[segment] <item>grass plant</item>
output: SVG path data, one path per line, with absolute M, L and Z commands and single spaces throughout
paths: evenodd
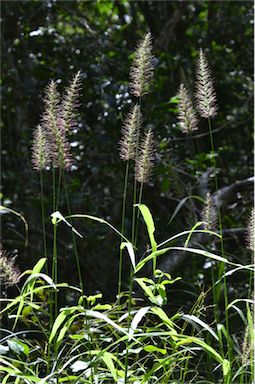
M 68 137 L 76 122 L 79 91 L 81 87 L 81 72 L 77 73 L 61 98 L 55 82 L 51 81 L 46 89 L 45 104 L 41 125 L 36 129 L 33 150 L 33 167 L 40 172 L 41 211 L 43 232 L 43 256 L 32 269 L 19 274 L 14 260 L 9 261 L 5 251 L 0 252 L 0 279 L 4 286 L 14 285 L 17 289 L 15 298 L 2 297 L 0 314 L 2 321 L 0 345 L 0 377 L 3 384 L 35 383 L 44 384 L 62 383 L 117 384 L 183 384 L 187 383 L 252 384 L 254 375 L 254 355 L 253 302 L 251 298 L 254 269 L 253 259 L 249 265 L 234 262 L 226 257 L 222 234 L 222 223 L 219 211 L 219 232 L 212 225 L 211 206 L 207 202 L 207 209 L 202 219 L 159 243 L 153 216 L 148 206 L 143 201 L 143 192 L 150 177 L 153 163 L 153 132 L 142 127 L 142 98 L 149 92 L 153 73 L 152 39 L 149 33 L 143 37 L 136 50 L 130 76 L 130 91 L 138 100 L 124 122 L 120 144 L 120 158 L 126 162 L 125 169 L 120 230 L 105 219 L 88 214 L 72 213 L 66 171 L 71 169 L 73 162 Z M 80 264 L 77 243 L 77 236 L 82 242 L 83 236 L 75 227 L 77 219 L 106 226 L 120 241 L 118 284 L 115 302 L 105 303 L 101 294 L 88 295 Z M 174 295 L 169 299 L 169 293 L 182 279 L 159 269 L 159 259 L 185 253 L 211 262 L 212 282 L 209 288 L 201 287 L 201 291 L 195 296 L 190 311 L 183 307 L 173 310 Z M 67 282 L 61 282 L 59 276 L 58 232 L 60 226 L 65 226 L 71 233 L 79 283 L 75 286 Z M 216 100 L 208 68 L 201 50 L 199 58 L 201 67 L 199 77 L 198 112 L 208 120 L 210 138 L 214 161 L 215 154 L 210 117 L 216 114 Z M 198 119 L 190 97 L 184 85 L 179 90 L 179 122 L 183 133 L 189 133 L 192 142 L 192 132 L 198 129 Z M 52 171 L 52 212 L 51 217 L 53 236 L 52 257 L 49 261 L 50 240 L 46 236 L 46 228 L 43 181 L 43 172 Z M 228 278 L 241 271 L 248 276 L 247 296 L 228 301 Z M 191 242 L 197 233 L 220 241 L 221 252 L 212 252 Z M 129 257 L 130 275 L 128 292 L 122 292 L 122 270 L 124 253 Z M 182 200 L 173 213 L 171 222 L 189 198 L 202 202 L 204 197 L 192 195 Z M 242 323 L 240 334 L 234 334 L 229 324 L 231 318 L 236 319 Z M 254 247 L 254 221 L 249 223 L 248 248 Z M 217 307 L 223 281 L 225 311 L 222 315 Z M 72 305 L 58 301 L 60 296 L 75 295 Z M 27 223 L 24 217 L 14 210 L 6 208 L 6 212 L 13 213 L 23 220 L 27 233 Z M 143 243 L 143 237 L 138 235 L 142 229 L 146 231 L 149 246 Z M 62 214 L 61 200 L 66 200 L 67 214 Z M 127 217 L 132 224 L 130 234 L 124 224 Z M 214 307 L 214 320 L 208 314 L 210 305 Z M 218 192 L 216 166 L 214 162 L 215 186 Z M 208 305 L 207 300 L 212 293 L 213 301 Z M 215 264 L 218 270 L 217 277 L 213 271 Z

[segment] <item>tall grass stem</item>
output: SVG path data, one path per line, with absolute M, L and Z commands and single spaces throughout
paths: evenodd
M 137 209 L 136 226 L 136 232 L 134 246 L 136 246 L 137 242 L 138 233 L 138 229 L 140 214 L 140 209 Z M 142 200 L 143 188 L 143 183 L 141 183 L 139 191 L 138 204 L 141 204 Z
M 80 263 L 78 253 L 77 244 L 74 232 L 72 230 L 72 239 L 75 257 L 77 270 L 78 273 L 79 283 L 83 296 L 84 294 L 84 289 L 82 276 L 81 271 Z M 67 205 L 68 215 L 71 216 L 71 212 L 70 205 L 69 197 L 67 189 L 67 184 L 65 175 L 63 172 L 63 176 L 65 195 L 66 203 Z M 70 222 L 72 225 L 72 218 L 70 218 Z
M 44 199 L 43 180 L 42 168 L 41 170 L 40 168 L 40 192 L 41 208 L 42 224 L 43 236 L 43 240 L 44 256 L 47 260 L 46 265 L 46 272 L 48 275 L 49 267 L 48 263 L 47 246 L 46 238 L 45 221 L 45 216 Z
M 121 229 L 121 233 L 123 236 L 125 229 L 125 222 L 126 208 L 127 188 L 128 184 L 129 166 L 129 159 L 126 163 L 125 176 L 124 182 L 123 199 L 122 214 Z M 123 255 L 123 251 L 124 250 L 120 249 L 119 264 L 118 283 L 118 306 L 120 303 L 121 284 L 122 282 L 122 273 Z
M 219 190 L 218 184 L 218 180 L 216 170 L 215 148 L 212 130 L 211 120 L 208 116 L 208 123 L 210 139 L 211 149 L 213 157 L 214 175 L 215 187 L 215 191 L 217 195 Z M 228 299 L 227 286 L 226 277 L 224 273 L 223 281 L 224 297 L 225 311 L 226 329 L 229 334 L 229 329 L 228 308 L 227 310 L 228 304 Z M 218 201 L 217 208 L 219 227 L 219 233 L 221 236 L 220 242 L 221 252 L 221 256 L 225 258 L 224 242 L 223 240 L 222 221 L 220 206 Z M 215 289 L 213 286 L 213 294 L 215 299 L 214 306 L 215 304 L 215 309 L 216 321 L 219 322 L 218 316 L 217 305 L 219 301 L 220 295 L 221 287 L 219 284 Z M 220 279 L 223 275 L 225 267 L 225 263 L 220 263 L 218 271 L 218 279 Z M 229 359 L 231 362 L 232 349 L 230 345 L 228 345 L 229 351 L 228 349 Z

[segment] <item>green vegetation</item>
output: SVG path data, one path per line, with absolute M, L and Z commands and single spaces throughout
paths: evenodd
M 98 1 L 92 2 L 6 1 L 2 4 L 4 67 L 3 86 L 4 138 L 8 139 L 3 155 L 2 190 L 2 204 L 0 208 L 4 224 L 0 257 L 1 302 L 0 375 L 1 383 L 57 383 L 162 384 L 197 383 L 248 384 L 254 381 L 253 281 L 254 277 L 254 212 L 251 208 L 253 187 L 249 104 L 252 98 L 250 46 L 239 37 L 251 40 L 251 2 L 154 2 Z M 15 32 L 5 22 L 18 21 Z M 11 121 L 15 115 L 15 129 L 12 136 Z M 224 19 L 224 33 L 218 28 Z

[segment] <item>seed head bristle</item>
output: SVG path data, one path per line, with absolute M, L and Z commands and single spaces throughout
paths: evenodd
M 202 49 L 200 49 L 198 58 L 197 62 L 196 75 L 197 79 L 196 88 L 196 92 L 197 108 L 200 115 L 205 118 L 214 117 L 217 113 L 217 105 L 216 101 L 217 101 L 212 78 L 210 68 L 204 53 Z
M 252 208 L 248 222 L 246 232 L 246 247 L 254 252 L 255 250 L 255 212 L 254 208 Z
M 79 105 L 78 99 L 80 95 L 79 95 L 81 88 L 81 71 L 78 71 L 66 89 L 66 92 L 64 98 L 63 97 L 62 108 L 63 113 L 64 125 L 65 129 L 67 132 L 75 128 L 76 124 L 76 116 Z
M 33 138 L 32 153 L 32 165 L 35 170 L 41 170 L 46 169 L 47 165 L 49 165 L 50 161 L 49 152 L 49 145 L 47 140 L 46 135 L 41 125 L 38 125 L 38 126 L 34 132 Z
M 202 218 L 202 221 L 205 223 L 204 226 L 205 229 L 213 231 L 216 229 L 217 225 L 217 211 L 214 203 L 210 193 L 208 192 L 207 191 L 204 207 L 201 214 Z
M 149 182 L 152 171 L 154 157 L 154 153 L 153 142 L 154 144 L 152 130 L 150 129 L 145 135 L 141 144 L 139 154 L 137 160 L 136 158 L 135 173 L 135 177 L 137 181 L 141 183 L 145 183 Z
M 149 88 L 153 75 L 153 67 L 152 60 L 153 62 L 152 49 L 152 41 L 151 34 L 147 33 L 139 44 L 135 52 L 134 60 L 130 72 L 130 85 L 131 93 L 136 97 L 141 97 L 149 92 Z
M 140 107 L 137 103 L 131 110 L 128 114 L 124 122 L 122 129 L 122 137 L 120 141 L 120 159 L 126 161 L 135 158 L 136 152 L 137 139 L 139 135 L 140 128 L 142 120 L 142 116 L 141 114 Z
M 15 266 L 14 259 L 9 256 L 7 252 L 3 250 L 2 246 L 0 246 L 0 282 L 4 284 L 7 288 L 18 283 L 20 279 L 20 274 L 21 276 L 19 269 Z
M 194 109 L 187 89 L 184 85 L 185 84 L 181 84 L 179 90 L 178 97 L 179 95 L 178 113 L 178 117 L 180 128 L 183 133 L 190 133 L 198 129 L 198 120 Z

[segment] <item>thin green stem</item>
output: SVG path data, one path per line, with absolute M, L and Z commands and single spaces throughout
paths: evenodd
M 54 230 L 53 247 L 53 268 L 52 279 L 56 285 L 58 281 L 57 258 L 57 226 L 56 222 L 53 226 Z M 55 313 L 55 317 L 57 314 L 57 290 L 55 293 Z
M 192 158 L 195 159 L 195 149 L 193 139 L 191 134 L 189 131 L 189 137 L 190 149 Z
M 55 201 L 56 202 L 55 186 L 55 169 L 53 165 L 52 174 L 52 183 L 53 197 L 52 195 L 53 199 L 53 212 L 57 211 L 56 210 L 55 206 L 56 207 Z
M 82 296 L 84 296 L 85 295 L 84 288 L 80 264 L 78 252 L 76 238 L 74 233 L 72 230 L 72 240 L 75 257 L 77 272 L 78 272 L 78 276 L 80 288 L 82 292 Z M 66 203 L 67 205 L 68 215 L 71 216 L 71 212 L 69 196 L 67 188 L 67 183 L 64 171 L 63 174 L 63 178 L 65 194 Z M 90 330 L 89 323 L 87 316 L 85 316 L 85 324 L 87 331 L 89 337 L 92 345 L 93 345 L 93 341 Z M 91 371 L 91 382 L 94 383 L 94 369 L 92 366 Z M 70 216 L 70 222 L 72 226 L 72 219 Z M 90 358 L 92 361 L 92 356 L 90 352 Z
M 55 284 L 57 284 L 58 280 L 58 274 L 57 255 L 57 225 L 56 221 L 53 225 L 54 230 L 53 249 L 53 274 L 52 278 Z M 55 320 L 58 314 L 58 293 L 57 288 L 54 293 L 54 316 Z M 58 352 L 54 345 L 54 353 L 56 359 L 57 357 Z M 57 384 L 58 382 L 58 376 L 57 378 Z
M 121 227 L 121 234 L 124 234 L 125 219 L 126 209 L 127 186 L 128 181 L 129 169 L 129 159 L 126 164 L 125 175 L 124 183 L 123 198 L 122 216 Z M 123 255 L 123 251 L 121 248 L 120 251 L 119 264 L 118 283 L 118 306 L 120 303 L 121 284 L 122 282 L 122 273 Z
M 128 301 L 128 330 L 129 330 L 131 322 L 130 316 L 132 301 L 132 297 L 133 281 L 134 273 L 131 265 L 130 276 L 129 290 Z M 127 378 L 128 380 L 128 350 L 129 342 L 127 338 L 126 342 L 126 346 L 125 365 L 125 373 L 124 384 L 126 384 L 128 383 Z
M 57 212 L 58 208 L 60 195 L 61 182 L 62 172 L 62 168 L 59 169 L 58 185 L 57 189 L 56 204 L 55 209 Z
M 133 196 L 133 200 L 132 219 L 132 233 L 131 240 L 133 245 L 134 243 L 135 238 L 136 220 L 136 210 L 135 205 L 137 201 L 137 181 L 135 176 L 134 174 L 134 179 Z M 139 129 L 137 133 L 136 144 L 136 152 L 135 157 L 136 161 L 138 159 L 139 149 L 140 131 Z M 141 97 L 139 97 L 139 103 L 138 103 L 141 109 Z
M 135 176 L 134 174 L 133 196 L 132 218 L 132 232 L 131 239 L 133 246 L 134 246 L 136 226 L 136 207 L 135 207 L 137 200 L 137 181 Z M 129 288 L 128 305 L 128 329 L 130 326 L 130 317 L 132 302 L 133 277 L 134 273 L 131 265 L 130 268 Z M 125 373 L 124 384 L 127 384 L 128 374 L 128 345 L 129 343 L 127 338 L 126 342 L 126 346 L 125 365 Z M 140 131 L 139 129 L 137 133 L 136 144 L 136 152 L 135 159 L 139 158 L 138 157 L 139 151 L 139 147 Z M 139 97 L 139 103 L 138 103 L 141 109 L 141 97 Z
M 137 200 L 136 201 L 137 195 L 137 182 L 135 178 L 134 179 L 133 195 L 133 199 L 132 216 L 132 233 L 131 238 L 132 244 L 134 244 L 135 236 L 136 217 L 136 209 L 135 205 Z
M 41 212 L 42 220 L 43 238 L 44 256 L 47 260 L 46 267 L 46 273 L 48 274 L 49 267 L 48 264 L 47 245 L 46 240 L 45 221 L 45 215 L 44 204 L 44 200 L 43 181 L 43 177 L 42 170 L 40 170 L 40 188 Z
M 56 210 L 56 200 L 55 189 L 56 191 L 55 184 L 55 169 L 53 165 L 52 174 L 52 204 L 53 212 L 57 211 Z M 54 293 L 50 292 L 50 328 L 52 328 L 54 320 L 53 311 L 53 294 Z M 54 253 L 52 258 L 51 275 L 53 282 L 54 280 L 55 267 L 54 262 Z
M 134 278 L 134 273 L 132 267 L 129 268 L 131 268 L 130 275 L 129 289 L 128 312 L 128 330 L 130 327 L 131 320 L 130 317 L 132 301 L 132 294 Z M 127 339 L 126 346 L 125 366 L 125 381 L 123 382 L 127 383 L 128 369 L 128 341 Z M 136 246 L 138 231 L 138 226 L 140 210 L 138 208 L 138 212 L 137 214 L 135 223 L 136 225 L 136 232 L 134 242 L 132 239 L 132 243 Z M 139 193 L 138 204 L 141 204 L 142 198 L 143 187 L 143 183 L 141 183 Z
M 82 293 L 83 296 L 84 294 L 84 289 L 82 276 L 81 271 L 80 263 L 78 253 L 77 244 L 74 232 L 72 230 L 72 239 L 75 256 L 77 271 L 78 273 L 79 283 Z M 67 186 L 65 174 L 63 172 L 63 176 L 65 195 L 66 203 L 67 205 L 68 215 L 71 216 L 71 212 L 70 205 L 69 196 L 67 190 Z M 70 222 L 72 225 L 72 218 L 70 218 Z
M 136 227 L 136 232 L 134 245 L 135 247 L 137 243 L 138 231 L 138 226 L 140 215 L 140 209 L 137 210 Z M 143 188 L 143 183 L 141 183 L 140 187 L 138 200 L 138 204 L 141 204 L 142 200 Z
M 215 191 L 217 195 L 219 191 L 218 180 L 216 170 L 216 166 L 215 149 L 212 131 L 211 120 L 208 116 L 208 123 L 210 139 L 211 149 L 213 157 L 214 175 L 215 187 Z M 224 296 L 226 327 L 228 334 L 229 330 L 228 309 L 227 311 L 228 303 L 228 298 L 226 278 L 224 273 L 223 283 L 224 291 Z M 221 211 L 219 205 L 217 205 L 217 209 L 219 226 L 219 233 L 221 236 L 220 242 L 221 250 L 221 256 L 225 258 L 224 243 L 223 239 L 222 222 Z M 215 289 L 214 295 L 214 299 L 216 320 L 219 321 L 218 316 L 217 305 L 219 301 L 220 295 L 221 287 L 219 284 Z M 221 263 L 219 267 L 218 274 L 218 279 L 220 279 L 223 275 L 225 267 L 225 263 Z M 229 348 L 229 352 L 230 358 L 232 353 L 230 345 Z

